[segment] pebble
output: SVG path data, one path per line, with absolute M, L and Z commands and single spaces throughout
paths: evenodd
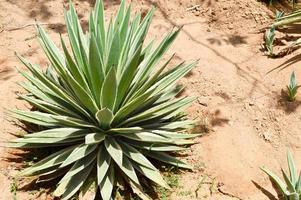
M 266 132 L 262 134 L 262 135 L 265 140 L 270 142 L 271 140 L 272 142 L 272 134 L 268 133 L 270 132 Z
M 193 14 L 196 16 L 200 16 L 201 12 L 199 11 L 197 11 Z
M 200 105 L 207 107 L 208 105 L 208 101 L 206 99 L 202 98 L 198 98 L 197 100 Z

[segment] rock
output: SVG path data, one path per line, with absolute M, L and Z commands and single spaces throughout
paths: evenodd
M 271 142 L 272 140 L 272 134 L 268 132 L 266 132 L 262 134 L 263 138 L 267 141 Z
M 251 101 L 250 103 L 249 101 L 249 106 L 254 106 L 255 104 L 255 103 Z
M 208 105 L 208 100 L 204 98 L 198 98 L 197 100 L 200 105 L 207 107 Z
M 234 28 L 233 24 L 229 24 L 228 27 L 228 29 L 233 30 L 231 29 L 235 29 Z
M 200 16 L 201 12 L 199 11 L 197 11 L 193 14 L 196 16 Z

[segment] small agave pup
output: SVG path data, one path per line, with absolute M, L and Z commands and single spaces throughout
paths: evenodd
M 65 11 L 65 18 L 71 50 L 66 47 L 65 41 L 61 37 L 62 53 L 41 27 L 37 25 L 38 37 L 41 45 L 50 63 L 46 71 L 18 56 L 23 64 L 28 68 L 29 72 L 19 72 L 29 81 L 20 84 L 29 94 L 20 97 L 36 107 L 37 111 L 28 111 L 14 110 L 10 114 L 20 120 L 42 126 L 43 131 L 27 134 L 22 138 L 11 141 L 9 146 L 17 148 L 46 148 L 55 147 L 55 152 L 39 162 L 21 172 L 19 176 L 32 177 L 37 177 L 41 180 L 46 180 L 62 177 L 55 191 L 54 195 L 66 200 L 80 193 L 84 194 L 92 184 L 97 185 L 103 200 L 114 199 L 116 187 L 125 183 L 131 186 L 134 192 L 146 199 L 145 195 L 141 191 L 140 177 L 144 176 L 161 186 L 169 188 L 156 167 L 150 162 L 154 160 L 190 170 L 190 166 L 167 153 L 183 150 L 186 146 L 195 143 L 190 139 L 198 135 L 184 133 L 185 130 L 193 127 L 194 122 L 185 118 L 183 112 L 195 98 L 188 97 L 175 98 L 183 88 L 176 85 L 176 81 L 185 75 L 195 66 L 196 62 L 188 64 L 181 63 L 170 70 L 165 69 L 173 57 L 171 57 L 159 67 L 158 63 L 178 34 L 179 30 L 170 32 L 157 46 L 153 48 L 153 42 L 143 45 L 153 14 L 154 8 L 142 19 L 140 14 L 136 14 L 130 21 L 131 7 L 126 8 L 125 1 L 122 1 L 115 20 L 111 20 L 106 30 L 104 23 L 104 12 L 102 0 L 97 0 L 95 8 L 90 15 L 88 32 L 84 33 L 80 25 L 75 9 L 70 2 L 70 11 Z
M 277 186 L 278 188 L 282 193 L 285 200 L 300 200 L 301 198 L 301 172 L 298 177 L 297 171 L 292 157 L 291 152 L 288 152 L 287 159 L 290 176 L 288 176 L 282 169 L 283 178 L 284 176 L 285 183 L 276 175 L 272 172 L 269 170 L 265 168 L 261 168 L 271 179 Z
M 294 72 L 293 71 L 290 77 L 289 85 L 287 87 L 287 92 L 288 100 L 292 102 L 295 101 L 298 89 L 300 86 L 297 85 L 297 82 L 296 77 Z
M 271 28 L 266 31 L 265 36 L 265 46 L 268 52 L 267 52 L 269 56 L 274 56 L 273 47 L 273 45 L 275 37 L 275 28 L 273 25 Z

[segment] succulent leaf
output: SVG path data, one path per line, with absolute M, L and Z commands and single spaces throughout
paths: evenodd
M 51 148 L 51 154 L 47 157 L 22 171 L 19 176 L 34 176 L 44 181 L 62 177 L 53 195 L 67 200 L 80 193 L 84 196 L 90 185 L 95 184 L 99 188 L 102 199 L 107 200 L 114 199 L 115 191 L 118 184 L 123 183 L 132 187 L 134 193 L 138 194 L 143 199 L 149 199 L 144 193 L 139 179 L 141 174 L 153 182 L 164 187 L 169 188 L 159 171 L 151 162 L 155 160 L 182 168 L 191 169 L 189 165 L 173 157 L 169 153 L 186 149 L 187 145 L 194 144 L 193 139 L 199 134 L 189 134 L 182 132 L 193 127 L 195 122 L 185 118 L 183 111 L 196 99 L 191 97 L 176 97 L 184 86 L 178 86 L 177 81 L 188 73 L 196 65 L 197 61 L 187 64 L 183 62 L 170 69 L 167 68 L 173 56 L 164 61 L 162 67 L 158 65 L 176 38 L 180 30 L 171 30 L 156 47 L 153 41 L 147 44 L 144 43 L 154 12 L 153 7 L 142 20 L 138 12 L 131 21 L 131 6 L 126 7 L 125 0 L 122 1 L 115 18 L 110 20 L 107 27 L 105 25 L 103 0 L 96 0 L 95 9 L 90 13 L 88 31 L 84 33 L 73 5 L 70 1 L 69 10 L 64 10 L 67 32 L 70 45 L 65 42 L 61 35 L 60 40 L 62 49 L 58 48 L 45 31 L 42 26 L 37 25 L 38 38 L 41 46 L 49 62 L 45 72 L 41 66 L 32 64 L 24 58 L 17 54 L 20 61 L 26 66 L 29 71 L 19 71 L 28 82 L 20 84 L 28 93 L 19 97 L 36 107 L 35 111 L 12 110 L 9 114 L 19 120 L 41 126 L 42 130 L 11 141 L 7 146 L 18 148 Z
M 297 174 L 297 173 L 296 169 L 291 152 L 289 151 L 288 150 L 287 157 L 288 167 L 290 174 L 290 178 L 282 169 L 283 178 L 284 176 L 285 183 L 276 175 L 274 173 L 267 169 L 263 167 L 261 168 L 270 178 L 276 185 L 278 188 L 282 193 L 284 198 L 288 200 L 299 200 L 301 197 L 301 171 L 298 179 Z

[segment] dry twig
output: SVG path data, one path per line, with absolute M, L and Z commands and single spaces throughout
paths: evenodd
M 49 25 L 54 23 L 29 23 L 27 24 L 26 24 L 22 26 L 16 27 L 5 29 L 1 30 L 4 31 L 13 31 L 21 29 L 28 27 L 38 25 L 36 24 L 43 25 Z
M 187 8 L 186 11 L 190 11 L 196 9 L 200 7 L 200 5 L 194 5 L 194 6 Z

